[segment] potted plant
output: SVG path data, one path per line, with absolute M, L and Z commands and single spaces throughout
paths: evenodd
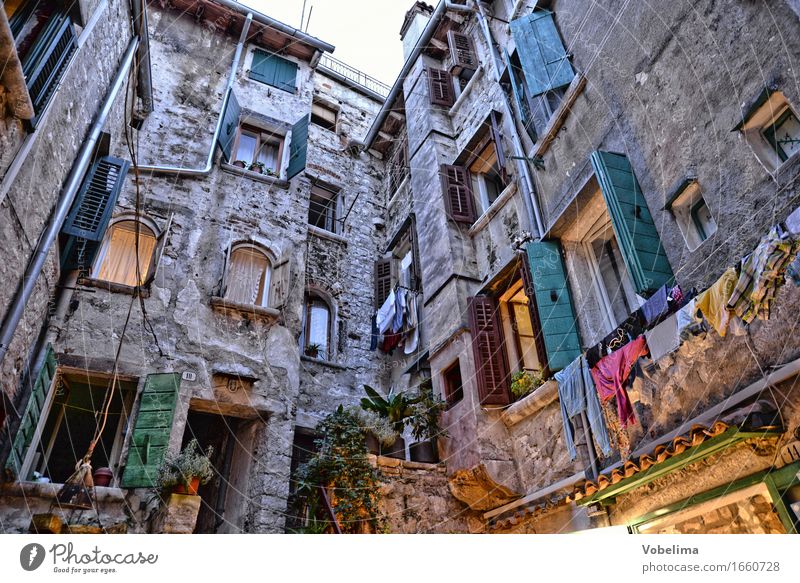
M 213 468 L 210 457 L 213 453 L 213 447 L 209 447 L 205 453 L 200 449 L 196 439 L 192 439 L 187 445 L 185 449 L 178 454 L 168 454 L 158 469 L 156 484 L 161 490 L 172 490 L 173 493 L 180 494 L 197 495 L 199 485 L 208 483 L 214 475 Z
M 382 417 L 372 410 L 367 410 L 357 407 L 348 407 L 347 412 L 357 419 L 365 435 L 367 450 L 375 455 L 379 455 L 382 447 L 388 448 L 393 445 L 397 438 L 397 434 L 386 417 Z
M 439 421 L 442 413 L 446 407 L 446 402 L 433 393 L 432 383 L 429 379 L 420 384 L 418 401 L 414 407 L 414 413 L 407 420 L 412 432 L 413 437 L 419 441 L 412 443 L 409 448 L 411 460 L 426 463 L 438 463 L 437 438 L 446 436 L 446 431 L 441 428 Z
M 319 353 L 321 346 L 316 343 L 310 343 L 305 347 L 304 351 L 305 355 L 311 358 L 319 358 Z
M 265 174 L 268 176 L 275 177 L 278 175 L 277 174 L 275 170 L 271 168 L 266 168 L 265 170 Z
M 386 419 L 394 432 L 396 437 L 393 443 L 385 450 L 381 449 L 382 455 L 399 459 L 405 459 L 405 441 L 401 435 L 405 426 L 407 419 L 414 414 L 413 406 L 420 401 L 418 397 L 411 398 L 404 392 L 395 393 L 393 387 L 385 398 L 369 385 L 364 386 L 367 397 L 361 399 L 361 406 L 364 410 L 374 412 L 380 417 Z
M 244 160 L 235 160 L 233 163 L 234 166 L 244 169 L 247 168 L 247 162 Z
M 259 161 L 255 161 L 249 165 L 249 170 L 263 174 L 265 173 L 265 165 L 263 162 Z
M 520 371 L 513 374 L 510 388 L 512 393 L 517 400 L 529 394 L 544 383 L 544 379 L 541 371 Z
M 93 476 L 93 480 L 95 487 L 108 487 L 113 479 L 113 474 L 111 469 L 107 467 L 101 467 L 94 471 Z

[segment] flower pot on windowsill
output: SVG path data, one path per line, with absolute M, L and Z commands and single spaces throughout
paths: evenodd
M 188 487 L 185 483 L 180 483 L 175 486 L 172 493 L 186 495 L 197 496 L 200 483 L 200 477 L 193 477 L 189 480 Z
M 376 436 L 371 432 L 367 432 L 365 436 L 367 451 L 372 454 L 379 455 L 381 446 L 380 442 Z
M 406 459 L 405 452 L 405 441 L 403 437 L 398 436 L 395 441 L 391 446 L 381 446 L 381 455 L 384 456 L 404 460 Z
M 233 162 L 233 166 L 235 166 L 239 168 L 246 169 L 247 167 L 247 163 L 243 160 L 237 160 Z
M 409 448 L 410 457 L 411 461 L 425 463 L 438 463 L 439 460 L 437 448 L 435 440 L 429 440 L 420 442 L 412 443 Z
M 110 468 L 106 467 L 101 467 L 96 470 L 93 474 L 93 482 L 96 487 L 108 487 L 113 479 L 113 474 Z
M 255 162 L 257 163 L 252 163 L 248 168 L 249 171 L 255 172 L 261 174 L 265 174 L 265 168 L 264 164 L 260 162 Z
M 304 352 L 305 356 L 316 359 L 319 358 L 319 345 L 312 344 L 305 347 Z

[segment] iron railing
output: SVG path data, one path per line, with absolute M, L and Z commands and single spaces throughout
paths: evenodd
M 320 59 L 319 66 L 341 76 L 350 81 L 384 98 L 387 97 L 391 88 L 390 86 L 343 62 L 325 53 Z

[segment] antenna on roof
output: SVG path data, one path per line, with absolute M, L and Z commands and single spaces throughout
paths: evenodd
M 307 0 L 303 0 L 303 4 L 301 14 L 300 30 L 303 30 L 304 19 L 305 17 L 306 4 Z
M 313 10 L 313 5 L 309 8 L 308 18 L 306 19 L 304 32 L 307 32 Z

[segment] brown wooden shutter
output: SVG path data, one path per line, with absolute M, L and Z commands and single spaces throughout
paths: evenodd
M 476 373 L 480 403 L 484 405 L 506 405 L 510 402 L 509 379 L 509 369 L 499 314 L 498 305 L 494 298 L 482 296 L 469 298 L 469 314 Z
M 438 69 L 428 68 L 428 74 L 430 97 L 430 101 L 432 105 L 452 106 L 454 102 L 454 91 L 450 74 L 446 71 Z
M 383 258 L 375 262 L 374 290 L 375 296 L 375 308 L 377 309 L 381 307 L 390 293 L 393 279 L 393 273 L 394 263 L 391 258 Z
M 463 166 L 442 165 L 441 170 L 442 189 L 445 200 L 446 210 L 450 218 L 457 222 L 461 222 L 470 224 L 474 222 L 474 204 L 469 171 Z
M 420 260 L 416 230 L 416 220 L 413 214 L 409 228 L 409 234 L 412 251 L 413 262 L 412 269 L 412 286 L 415 290 L 420 291 L 422 290 L 422 283 L 421 276 L 422 272 Z
M 448 42 L 453 63 L 451 70 L 454 74 L 458 75 L 461 71 L 475 71 L 478 67 L 478 62 L 472 41 L 469 36 L 459 32 L 452 30 L 448 32 Z

